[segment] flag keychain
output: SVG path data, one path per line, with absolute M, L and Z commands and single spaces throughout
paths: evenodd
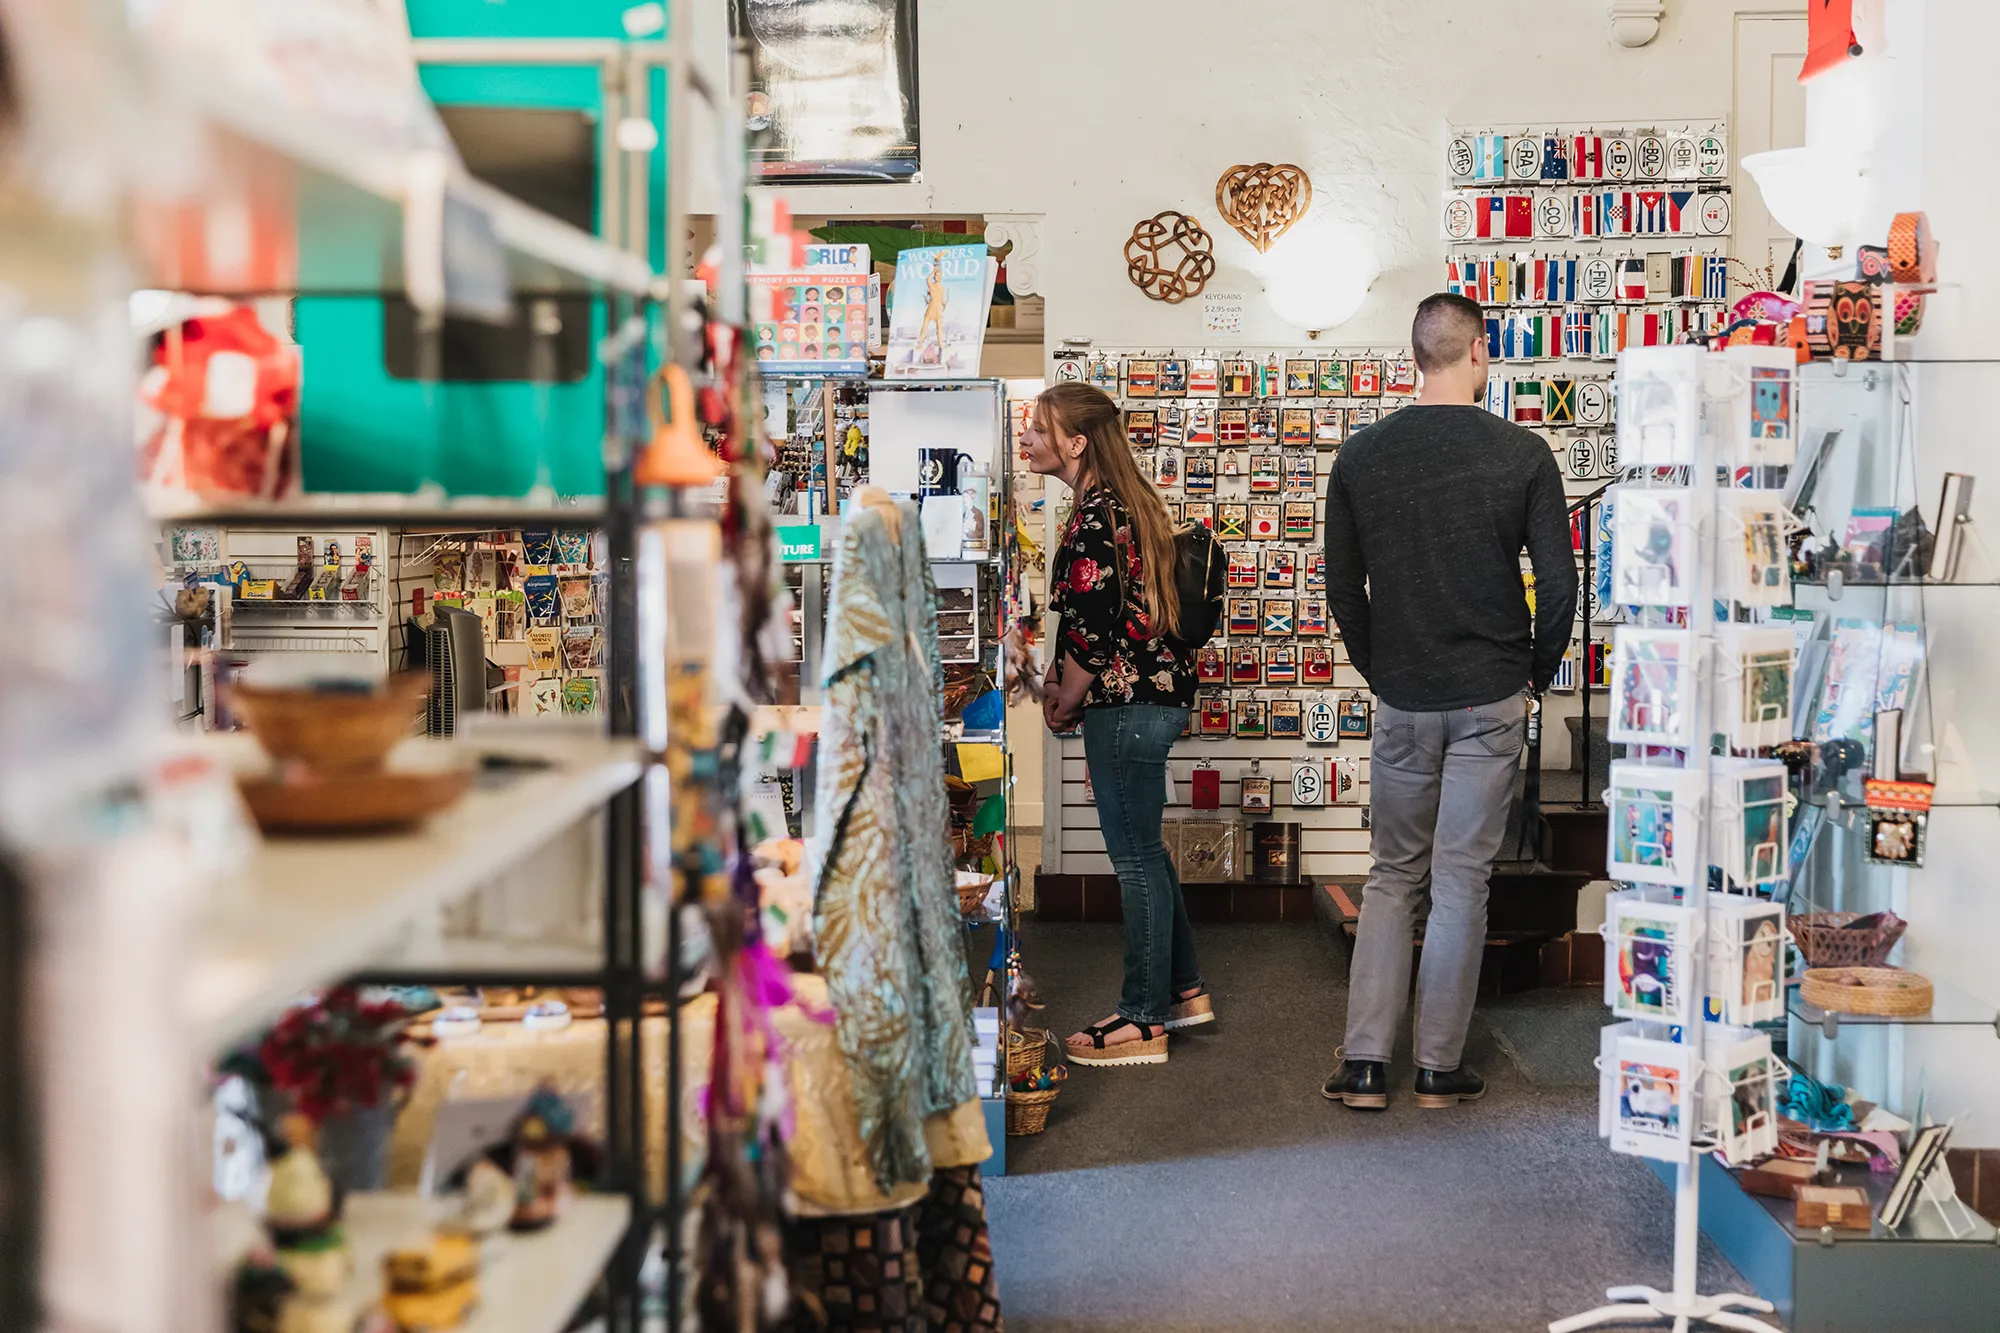
M 1333 779 L 1333 799 L 1341 804 L 1357 800 L 1358 778 L 1358 759 L 1354 756 L 1336 756 L 1332 761 Z
M 1266 814 L 1272 812 L 1273 802 L 1272 779 L 1261 774 L 1261 760 L 1253 759 L 1251 765 L 1251 773 L 1242 779 L 1240 805 L 1245 814 Z M 1257 735 L 1264 734 L 1260 723 Z M 1239 734 L 1246 734 L 1239 729 Z
M 1198 762 L 1191 772 L 1191 804 L 1193 809 L 1214 811 L 1220 809 L 1220 773 L 1211 762 L 1205 759 Z
M 1338 731 L 1340 736 L 1345 738 L 1368 739 L 1372 734 L 1372 717 L 1369 702 L 1357 691 L 1349 693 L 1338 705 Z
M 1324 805 L 1326 793 L 1325 760 L 1309 757 L 1294 760 L 1292 774 L 1292 804 L 1296 807 L 1318 807 Z
M 1310 745 L 1336 745 L 1338 740 L 1336 711 L 1331 703 L 1322 698 L 1316 700 L 1306 707 L 1304 722 L 1305 736 Z

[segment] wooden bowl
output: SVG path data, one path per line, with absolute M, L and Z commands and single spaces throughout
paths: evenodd
M 290 776 L 238 776 L 238 788 L 264 833 L 319 834 L 390 830 L 410 827 L 454 804 L 470 787 L 475 774 L 469 768 L 427 771 L 338 773 L 291 770 Z
M 415 672 L 392 677 L 385 690 L 373 693 L 344 693 L 294 689 L 264 689 L 241 683 L 232 688 L 230 701 L 266 752 L 281 763 L 298 762 L 320 774 L 364 773 L 378 771 L 395 745 L 409 734 L 431 686 L 428 678 Z

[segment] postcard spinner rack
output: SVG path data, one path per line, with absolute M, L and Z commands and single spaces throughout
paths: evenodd
M 1658 907 L 1659 925 L 1634 924 L 1631 913 L 1607 921 L 1607 1000 L 1626 964 L 1634 971 L 1671 946 L 1671 1004 L 1640 1019 L 1676 1040 L 1621 1039 L 1607 1028 L 1600 1119 L 1614 1150 L 1672 1161 L 1676 1167 L 1675 1244 L 1672 1287 L 1665 1291 L 1641 1285 L 1611 1287 L 1607 1305 L 1549 1324 L 1550 1333 L 1567 1333 L 1608 1324 L 1671 1322 L 1676 1333 L 1697 1324 L 1774 1333 L 1779 1330 L 1753 1315 L 1775 1313 L 1772 1303 L 1741 1293 L 1702 1295 L 1698 1287 L 1701 1155 L 1712 1150 L 1731 1156 L 1770 1131 L 1768 1111 L 1731 1121 L 1738 1094 L 1767 1109 L 1775 1092 L 1767 1043 L 1761 1074 L 1740 1075 L 1760 1034 L 1710 1021 L 1710 967 L 1729 977 L 1745 956 L 1742 939 L 1724 943 L 1734 914 L 1711 912 L 1708 865 L 1732 863 L 1717 823 L 1741 825 L 1742 808 L 1727 813 L 1714 797 L 1714 783 L 1743 762 L 1713 757 L 1709 738 L 1724 726 L 1722 691 L 1742 684 L 1720 666 L 1730 633 L 1716 624 L 1716 598 L 1737 591 L 1737 570 L 1724 574 L 1723 540 L 1744 544 L 1735 517 L 1740 493 L 1724 494 L 1716 481 L 1718 464 L 1746 461 L 1736 415 L 1709 402 L 1708 374 L 1727 372 L 1729 397 L 1747 398 L 1751 377 L 1778 373 L 1750 357 L 1676 348 L 1677 358 L 1664 377 L 1659 356 L 1621 355 L 1618 378 L 1621 457 L 1631 481 L 1611 492 L 1667 528 L 1653 545 L 1655 561 L 1680 560 L 1685 568 L 1636 577 L 1622 593 L 1614 582 L 1612 604 L 1646 606 L 1613 677 L 1643 659 L 1645 670 L 1677 672 L 1682 718 L 1638 721 L 1672 734 L 1626 738 L 1654 746 L 1644 763 L 1622 763 L 1609 792 L 1612 872 L 1654 889 L 1680 885 L 1681 903 L 1653 902 L 1647 893 L 1613 909 Z M 1678 656 L 1661 650 L 1676 607 L 1686 607 L 1686 633 Z M 1791 369 L 1784 370 L 1786 448 L 1790 448 Z M 1648 1124 L 1674 1127 L 1650 1144 L 1639 1140 Z M 1781 911 L 1775 929 L 1754 938 L 1776 944 L 1785 935 Z M 1664 394 L 1661 383 L 1679 375 L 1679 394 Z M 1663 764 L 1658 756 L 1678 750 L 1680 764 Z M 1686 483 L 1661 482 L 1685 469 Z

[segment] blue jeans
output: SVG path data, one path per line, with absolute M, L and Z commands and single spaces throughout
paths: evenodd
M 1161 835 L 1166 794 L 1166 758 L 1187 723 L 1189 709 L 1157 705 L 1097 706 L 1086 711 L 1083 724 L 1086 758 L 1106 849 L 1119 878 L 1124 922 L 1124 984 L 1116 1013 L 1129 1021 L 1157 1026 L 1165 1022 L 1175 995 L 1200 984 L 1191 931 L 1180 884 Z

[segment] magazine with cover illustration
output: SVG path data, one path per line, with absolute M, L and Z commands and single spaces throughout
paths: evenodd
M 899 253 L 891 299 L 890 325 L 885 373 L 890 378 L 970 378 L 978 376 L 997 267 L 982 243 L 965 245 L 911 248 Z

